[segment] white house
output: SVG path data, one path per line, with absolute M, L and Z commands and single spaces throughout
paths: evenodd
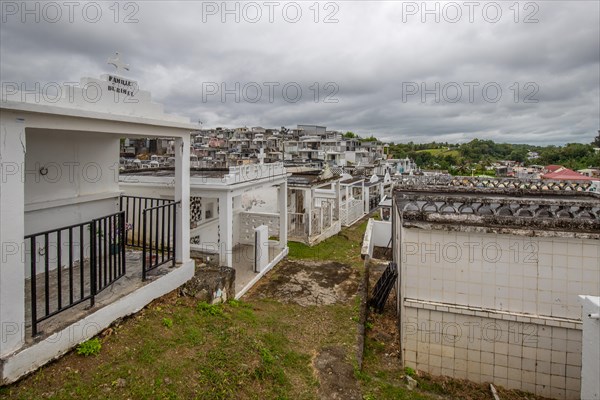
M 64 353 L 77 344 L 94 336 L 116 319 L 137 311 L 154 299 L 173 290 L 193 276 L 194 267 L 189 248 L 189 165 L 190 131 L 195 128 L 187 119 L 164 113 L 161 105 L 151 102 L 150 92 L 139 90 L 137 82 L 122 76 L 123 66 L 118 58 L 110 61 L 118 67 L 117 74 L 103 75 L 101 79 L 83 78 L 78 86 L 57 86 L 58 96 L 19 92 L 16 86 L 4 85 L 0 107 L 0 152 L 2 181 L 0 192 L 0 240 L 2 244 L 0 276 L 0 377 L 3 384 L 9 383 Z M 121 206 L 118 178 L 120 139 L 125 137 L 171 137 L 175 142 L 175 172 L 173 200 L 157 203 L 153 210 L 141 209 L 147 223 L 155 223 L 159 215 L 171 225 L 156 236 L 151 228 L 141 240 L 145 251 L 131 251 L 124 248 L 132 241 L 127 222 L 131 217 Z
M 235 285 L 236 297 L 240 297 L 261 277 L 288 253 L 287 240 L 287 173 L 282 163 L 262 163 L 231 167 L 227 169 L 195 169 L 191 171 L 190 184 L 191 207 L 190 222 L 191 250 L 209 257 L 218 257 L 220 265 L 236 269 Z M 121 188 L 127 195 L 168 199 L 173 199 L 174 180 L 173 170 L 167 169 L 130 171 L 120 174 Z M 261 233 L 264 226 L 265 237 L 257 238 Z M 129 207 L 133 207 L 133 198 Z

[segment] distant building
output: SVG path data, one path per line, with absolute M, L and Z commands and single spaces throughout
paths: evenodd
M 562 167 L 557 169 L 553 172 L 546 173 L 541 176 L 543 179 L 564 180 L 570 181 L 587 180 L 597 180 L 597 179 L 580 173 L 567 168 Z

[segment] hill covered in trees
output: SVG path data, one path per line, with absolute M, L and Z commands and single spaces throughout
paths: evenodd
M 591 167 L 600 167 L 600 152 L 594 150 L 600 143 L 587 144 L 575 143 L 570 143 L 563 146 L 538 146 L 522 144 L 497 143 L 491 140 L 475 139 L 467 143 L 459 144 L 453 144 L 434 142 L 417 144 L 412 142 L 406 143 L 390 144 L 389 153 L 393 158 L 411 158 L 422 168 L 447 170 L 452 173 L 469 173 L 473 170 L 477 173 L 484 173 L 495 161 L 510 160 L 522 163 L 526 165 L 541 165 L 558 164 L 575 170 Z M 530 151 L 538 154 L 537 158 L 527 156 Z M 595 141 L 600 142 L 599 137 Z

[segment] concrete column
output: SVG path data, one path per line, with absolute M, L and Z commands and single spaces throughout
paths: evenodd
M 306 191 L 305 202 L 305 211 L 307 216 L 308 230 L 308 235 L 309 239 L 312 234 L 312 219 L 313 197 L 313 190 L 311 189 Z
M 280 215 L 279 222 L 279 244 L 281 248 L 285 248 L 287 246 L 288 236 L 288 223 L 287 200 L 287 182 L 283 182 L 283 183 L 279 185 L 278 192 L 278 206 Z
M 581 399 L 596 399 L 600 398 L 600 382 L 598 379 L 598 372 L 600 368 L 600 319 L 597 317 L 600 312 L 600 297 L 585 295 L 580 295 L 579 300 L 583 307 L 583 312 L 582 319 L 583 323 L 582 342 L 582 358 L 581 381 Z
M 265 225 L 260 225 L 259 227 L 255 228 L 254 232 L 255 236 L 254 257 L 254 272 L 258 273 L 262 272 L 264 268 L 268 265 L 269 261 L 269 255 L 268 236 L 269 238 L 268 227 Z
M 24 330 L 25 324 L 25 268 L 30 266 L 25 266 L 24 225 L 24 167 L 26 143 L 24 120 L 16 120 L 13 114 L 5 113 L 0 118 L 0 238 L 1 253 L 0 272 L 0 358 L 22 347 L 25 336 Z
M 176 222 L 177 226 L 176 261 L 181 263 L 190 260 L 190 136 L 188 135 L 182 138 L 176 138 L 175 143 L 175 201 L 181 201 L 181 205 L 178 209 Z
M 344 211 L 346 218 L 346 223 L 349 223 L 348 218 L 348 212 L 349 198 L 350 200 L 349 193 L 349 185 L 346 185 L 345 187 L 346 201 L 344 207 Z
M 362 186 L 363 190 L 362 192 L 364 204 L 364 212 L 365 214 L 369 212 L 369 187 L 364 184 L 365 183 L 363 179 Z
M 336 196 L 335 205 L 334 216 L 336 220 L 340 220 L 340 216 L 341 196 L 341 192 L 340 194 L 341 189 L 341 185 L 339 180 L 337 180 L 335 184 L 335 190 Z
M 321 202 L 321 207 L 319 207 L 320 214 L 319 215 L 319 221 L 320 233 L 324 232 L 323 231 L 323 224 L 324 220 L 323 211 L 323 205 Z
M 226 194 L 219 196 L 219 224 L 220 240 L 219 244 L 220 254 L 220 265 L 222 266 L 233 267 L 233 195 L 231 192 L 227 192 Z

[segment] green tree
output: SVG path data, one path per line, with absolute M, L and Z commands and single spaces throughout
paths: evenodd
M 596 147 L 596 148 L 600 148 L 600 129 L 597 136 L 592 143 L 592 145 Z

